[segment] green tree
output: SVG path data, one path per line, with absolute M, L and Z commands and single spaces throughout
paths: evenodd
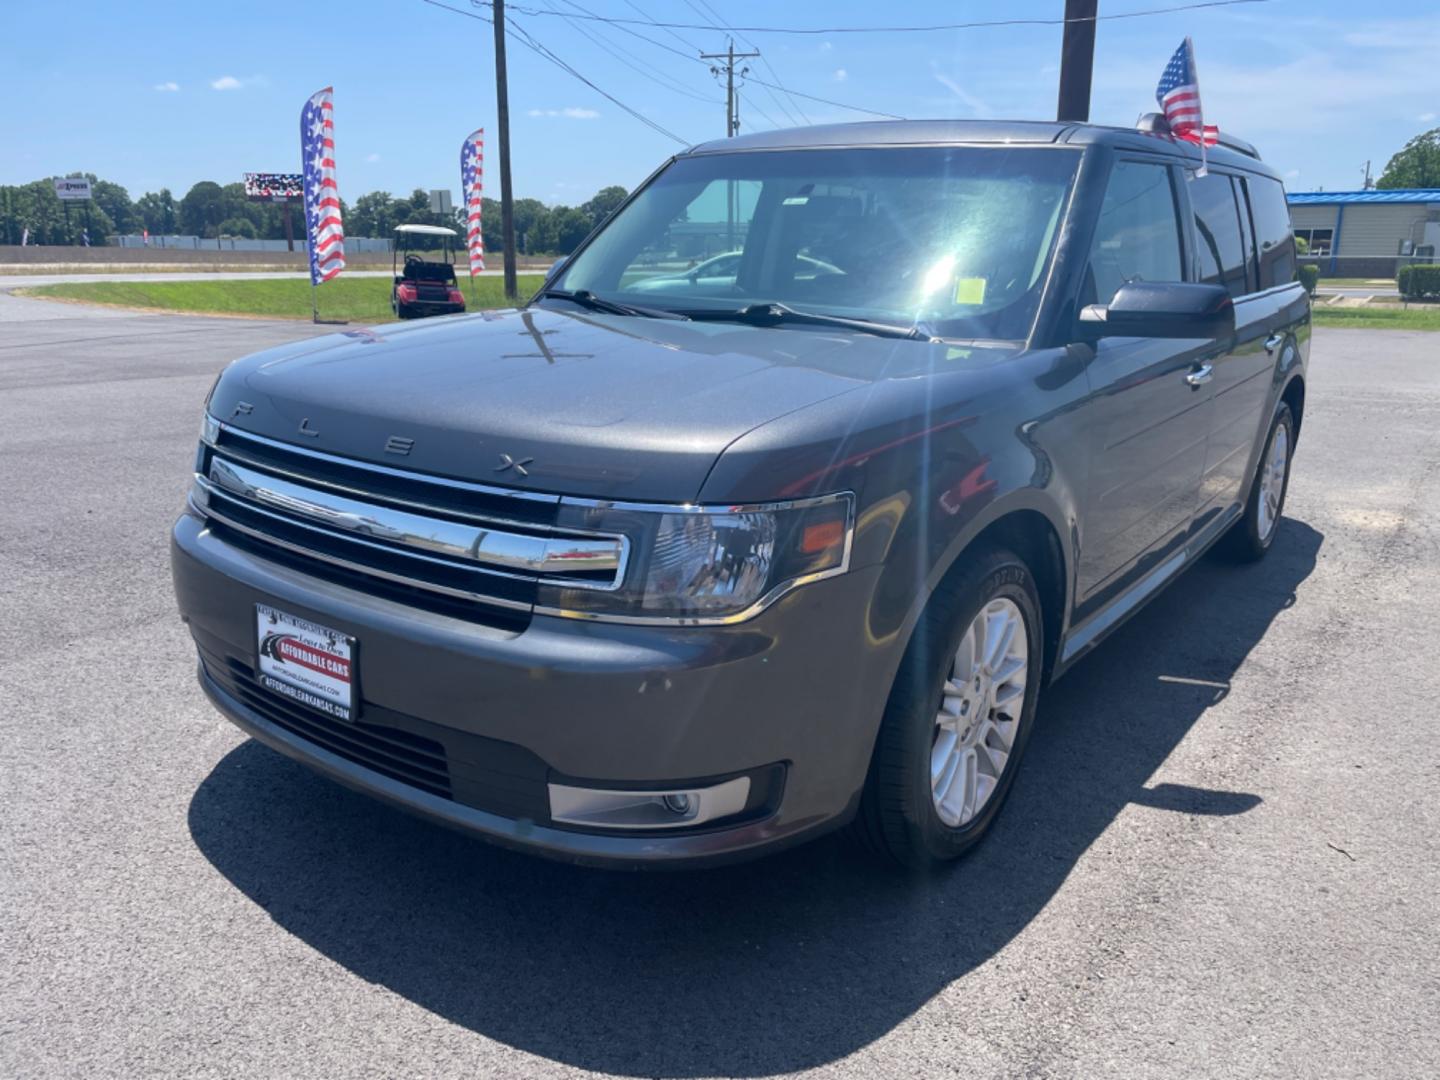
M 114 233 L 127 234 L 139 231 L 139 217 L 126 189 L 122 186 L 91 175 L 93 202 L 109 218 Z M 92 228 L 92 243 L 95 242 Z
M 553 250 L 554 236 L 549 220 L 550 210 L 540 200 L 532 198 L 515 199 L 513 210 L 513 224 L 517 250 L 528 254 Z M 503 250 L 500 207 L 497 201 L 493 215 L 494 239 L 494 250 L 499 251 Z
M 1411 189 L 1440 187 L 1440 128 L 1435 128 L 1414 137 L 1397 153 L 1388 162 L 1377 184 L 1379 189 Z
M 396 201 L 388 191 L 374 191 L 358 197 L 353 208 L 344 220 L 346 233 L 355 236 L 384 238 L 392 235 L 397 216 Z
M 140 220 L 140 226 L 155 235 L 175 234 L 178 223 L 178 210 L 174 197 L 168 188 L 163 188 L 157 193 L 146 193 L 134 205 Z
M 254 239 L 258 237 L 258 231 L 254 223 L 247 218 L 238 217 L 225 219 L 219 226 L 218 231 L 221 236 L 227 236 Z
M 96 246 L 103 245 L 113 228 L 113 221 L 103 208 L 93 201 L 64 204 L 55 194 L 53 177 L 5 189 L 0 199 L 0 209 L 4 209 L 5 219 L 0 225 L 0 234 L 8 242 L 19 243 L 28 228 L 29 244 L 58 245 L 80 244 L 84 233 L 88 231 L 90 243 Z
M 613 185 L 604 188 L 579 208 L 590 220 L 592 227 L 597 226 L 627 198 L 628 192 L 623 186 Z
M 560 255 L 569 254 L 582 242 L 592 229 L 592 219 L 582 208 L 555 207 L 550 214 L 553 220 L 554 244 L 552 250 Z
M 211 238 L 216 236 L 219 223 L 225 219 L 226 200 L 224 192 L 220 185 L 212 181 L 200 181 L 194 185 L 181 201 L 179 211 L 180 227 L 186 233 Z

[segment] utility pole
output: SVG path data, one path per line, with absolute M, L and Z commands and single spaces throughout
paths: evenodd
M 726 77 L 726 137 L 732 137 L 739 133 L 738 101 L 735 90 L 735 61 L 758 57 L 759 52 L 735 53 L 733 39 L 727 39 L 727 52 L 718 54 L 700 54 L 702 59 L 726 61 L 721 65 L 712 65 L 711 73 L 717 75 L 723 71 Z M 748 73 L 748 67 L 743 67 L 739 73 L 742 77 Z
M 512 302 L 518 301 L 518 295 L 510 159 L 508 97 L 506 64 L 504 16 L 504 0 L 493 0 L 493 15 L 497 96 L 498 144 L 499 142 L 504 289 L 507 299 Z
M 1364 171 L 1363 190 L 1370 190 L 1374 188 L 1374 182 L 1371 176 L 1371 161 L 1367 160 L 1365 164 Z
M 1057 120 L 1064 122 L 1088 122 L 1089 118 L 1098 0 L 1066 0 L 1057 109 Z

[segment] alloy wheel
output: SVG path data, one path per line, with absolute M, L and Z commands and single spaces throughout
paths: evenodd
M 1278 423 L 1275 427 L 1260 476 L 1260 495 L 1257 505 L 1257 531 L 1261 542 L 1267 542 L 1279 519 L 1287 471 L 1289 448 L 1289 431 L 1285 423 Z
M 1014 601 L 1001 597 L 988 602 L 971 622 L 956 651 L 935 720 L 931 757 L 931 785 L 933 805 L 941 821 L 949 827 L 965 826 L 984 810 L 1010 761 L 1024 706 L 1030 642 L 1022 613 Z

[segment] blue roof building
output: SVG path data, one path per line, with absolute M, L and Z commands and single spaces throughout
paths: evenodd
M 1393 276 L 1399 267 L 1414 262 L 1435 262 L 1440 248 L 1440 188 L 1334 192 L 1296 192 L 1287 194 L 1295 234 L 1308 243 L 1310 257 L 1318 262 L 1324 274 L 1347 276 Z

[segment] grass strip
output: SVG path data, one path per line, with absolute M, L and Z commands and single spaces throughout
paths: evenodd
M 248 280 L 60 283 L 15 291 L 21 295 L 174 312 L 274 318 L 310 319 L 311 315 L 311 287 L 307 281 L 291 279 Z M 389 300 L 391 282 L 386 278 L 341 278 L 318 287 L 320 318 L 361 322 L 393 321 Z M 483 277 L 460 283 L 470 310 L 505 307 L 502 277 Z M 520 275 L 517 283 L 521 297 L 526 299 L 542 283 L 542 275 Z

